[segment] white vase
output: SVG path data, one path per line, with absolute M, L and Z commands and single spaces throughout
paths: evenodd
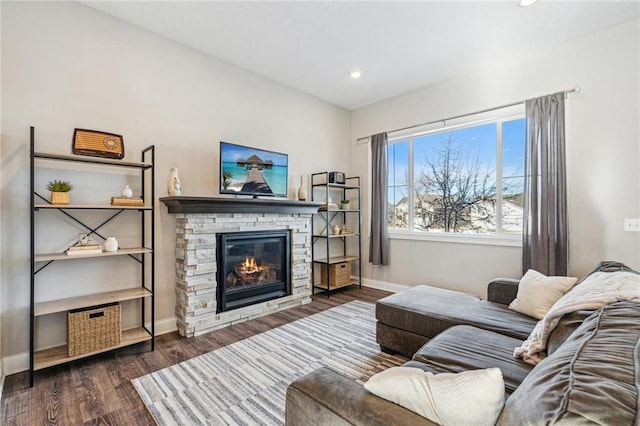
M 118 242 L 116 238 L 114 237 L 107 237 L 106 242 L 105 240 L 104 247 L 105 251 L 110 252 L 116 252 L 118 249 Z
M 306 201 L 307 194 L 304 188 L 304 175 L 300 175 L 300 185 L 297 193 L 299 202 L 300 201 Z
M 132 198 L 133 194 L 133 192 L 129 185 L 126 185 L 124 189 L 123 189 L 121 193 L 123 199 L 124 198 L 128 199 Z
M 332 226 L 332 234 L 335 235 L 339 235 L 340 233 L 340 226 L 336 224 Z
M 167 189 L 169 196 L 181 196 L 181 183 L 178 174 L 178 169 L 174 167 L 170 169 L 170 171 Z

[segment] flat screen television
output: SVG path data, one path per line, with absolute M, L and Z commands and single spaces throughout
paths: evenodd
M 288 155 L 286 154 L 220 141 L 220 193 L 242 195 L 287 197 L 288 171 Z

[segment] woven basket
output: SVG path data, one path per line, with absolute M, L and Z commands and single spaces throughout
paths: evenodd
M 347 284 L 351 281 L 351 262 L 344 262 L 340 263 L 328 265 L 321 265 L 321 284 L 326 287 L 327 283 L 326 281 L 327 277 L 327 266 L 329 267 L 329 277 L 330 287 L 341 286 Z
M 68 311 L 68 356 L 75 356 L 87 353 L 118 345 L 121 341 L 121 310 L 119 302 Z

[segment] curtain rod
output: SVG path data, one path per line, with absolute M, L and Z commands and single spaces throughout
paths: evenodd
M 488 112 L 521 104 L 525 101 L 519 101 L 483 110 L 456 116 L 424 123 L 419 124 L 397 129 L 391 130 L 386 133 L 393 133 L 411 129 L 441 122 L 445 123 L 445 122 L 469 116 Z M 566 96 L 570 93 L 581 93 L 581 86 L 576 86 L 572 89 L 563 91 Z M 366 142 L 364 141 L 370 140 L 371 136 L 364 136 L 366 137 L 361 137 L 356 140 L 356 144 L 360 144 Z

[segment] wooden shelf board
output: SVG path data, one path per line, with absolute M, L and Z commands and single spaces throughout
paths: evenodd
M 119 348 L 142 342 L 151 340 L 151 334 L 141 327 L 131 329 L 122 331 L 122 339 L 120 344 L 99 350 L 72 357 L 68 356 L 68 350 L 67 345 L 60 346 L 35 352 L 34 366 L 34 370 L 38 370 L 61 364 Z
M 121 248 L 114 252 L 108 252 L 84 254 L 72 255 L 68 255 L 65 253 L 51 253 L 39 254 L 34 257 L 35 262 L 51 261 L 68 260 L 86 258 L 112 256 L 118 256 L 145 253 L 151 253 L 152 249 L 141 247 L 143 248 Z
M 360 234 L 356 233 L 346 233 L 348 234 L 330 235 L 313 235 L 314 238 L 331 238 L 350 237 L 357 236 Z
M 314 263 L 327 264 L 334 264 L 341 263 L 349 261 L 357 260 L 360 258 L 357 256 L 336 256 L 334 257 L 330 257 L 327 262 L 327 258 L 321 259 L 314 259 L 313 261 Z
M 85 295 L 37 303 L 35 304 L 34 315 L 39 316 L 75 309 L 109 303 L 149 297 L 153 294 L 150 291 L 142 287 L 133 288 L 115 291 Z
M 100 158 L 96 157 L 71 155 L 66 155 L 42 152 L 33 152 L 34 158 L 66 161 L 71 161 L 95 164 L 107 165 L 125 167 L 129 167 L 145 169 L 152 167 L 152 164 L 143 162 L 135 162 Z
M 361 187 L 357 185 L 342 184 L 332 183 L 317 183 L 312 185 L 314 187 L 322 187 L 327 186 L 331 188 L 350 189 L 358 189 Z
M 117 206 L 105 204 L 97 205 L 70 204 L 66 205 L 59 205 L 49 204 L 43 203 L 45 204 L 35 204 L 34 208 L 37 209 L 94 209 L 117 210 L 150 210 L 154 207 L 150 206 Z
M 338 285 L 330 285 L 328 290 L 332 290 L 349 286 L 354 285 L 359 285 L 360 281 L 356 279 L 353 279 L 347 283 L 342 284 Z M 313 286 L 315 287 L 326 291 L 327 290 L 327 286 L 320 283 L 320 284 Z

